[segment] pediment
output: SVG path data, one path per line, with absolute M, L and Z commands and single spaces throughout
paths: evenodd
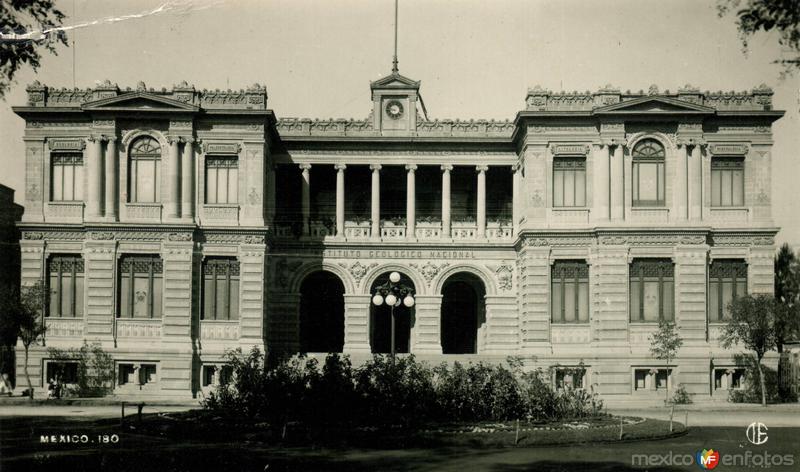
M 88 110 L 126 110 L 149 111 L 198 111 L 198 107 L 175 100 L 146 92 L 132 92 L 116 96 L 91 102 L 84 104 L 82 108 Z
M 371 82 L 371 88 L 413 88 L 418 89 L 420 85 L 420 81 L 415 81 L 398 73 L 393 73 L 375 81 Z
M 614 104 L 595 109 L 593 113 L 598 114 L 610 113 L 608 114 L 636 113 L 663 113 L 670 114 L 679 113 L 702 114 L 714 113 L 714 109 L 693 103 L 669 97 L 657 96 L 643 97 Z

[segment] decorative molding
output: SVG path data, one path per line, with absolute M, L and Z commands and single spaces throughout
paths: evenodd
M 68 139 L 52 138 L 47 140 L 47 143 L 50 150 L 55 151 L 82 151 L 86 148 L 86 143 L 84 139 Z
M 110 240 L 114 240 L 115 236 L 113 232 L 108 232 L 92 231 L 88 233 L 88 238 L 91 240 L 105 241 Z
M 507 291 L 511 289 L 513 285 L 513 274 L 514 270 L 510 265 L 504 264 L 496 268 L 495 272 L 498 282 L 498 288 L 504 291 Z
M 377 262 L 366 265 L 361 264 L 358 260 L 356 262 L 349 266 L 345 263 L 340 263 L 339 265 L 349 271 L 349 272 L 353 277 L 355 281 L 356 285 L 360 285 L 361 281 L 366 274 L 371 270 L 378 266 Z
M 748 154 L 749 149 L 748 145 L 744 144 L 709 144 L 708 147 L 708 151 L 713 155 L 744 155 Z
M 188 232 L 183 233 L 169 233 L 167 237 L 168 241 L 179 242 L 185 242 L 192 241 L 193 238 L 192 233 Z
M 731 233 L 714 233 L 711 237 L 714 246 L 742 247 L 759 246 L 772 246 L 775 244 L 774 235 L 770 235 L 746 233 L 741 234 Z
M 205 142 L 203 145 L 203 149 L 206 154 L 239 154 L 242 147 L 240 143 L 231 143 L 209 142 Z
M 559 144 L 557 145 L 552 145 L 550 148 L 552 155 L 587 155 L 590 151 L 590 146 L 583 144 Z

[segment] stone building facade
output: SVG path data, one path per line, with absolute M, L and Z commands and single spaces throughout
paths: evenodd
M 593 93 L 557 93 L 533 87 L 513 121 L 429 120 L 419 92 L 420 84 L 395 72 L 371 84 L 372 111 L 366 120 L 276 119 L 261 85 L 239 91 L 199 90 L 184 82 L 169 89 L 124 89 L 107 82 L 86 90 L 53 89 L 36 83 L 27 88 L 29 103 L 13 110 L 26 121 L 25 212 L 21 240 L 23 285 L 44 278 L 51 287 L 46 346 L 74 347 L 86 340 L 100 342 L 117 362 L 117 393 L 189 396 L 215 384 L 225 372 L 221 354 L 230 348 L 349 353 L 356 362 L 388 349 L 389 309 L 371 304 L 375 288 L 395 270 L 414 291 L 414 307 L 397 307 L 396 349 L 429 360 L 498 360 L 519 355 L 529 367 L 553 367 L 553 382 L 594 389 L 606 397 L 653 396 L 668 384 L 682 384 L 699 398 L 722 398 L 742 380 L 730 353 L 716 342 L 728 301 L 738 293 L 771 293 L 775 229 L 771 216 L 771 124 L 784 113 L 772 109 L 772 91 L 764 85 L 742 93 L 702 92 L 688 85 L 674 93 L 655 88 L 634 93 L 607 86 Z M 650 358 L 648 337 L 660 319 L 675 320 L 686 343 L 671 366 Z M 70 366 L 37 349 L 28 368 L 43 383 L 57 371 L 70 378 Z

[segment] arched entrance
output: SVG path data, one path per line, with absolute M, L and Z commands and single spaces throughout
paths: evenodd
M 391 353 L 391 332 L 392 312 L 391 307 L 385 304 L 376 307 L 371 301 L 370 306 L 370 341 L 372 353 Z M 410 338 L 411 328 L 414 323 L 415 310 L 400 303 L 400 305 L 394 308 L 395 324 L 395 353 L 410 353 Z M 377 287 L 387 283 L 391 272 L 387 271 L 376 278 L 371 287 L 370 294 L 374 294 Z M 401 280 L 397 283 L 416 289 L 413 282 L 407 275 L 400 273 Z
M 478 330 L 485 322 L 485 287 L 482 281 L 475 275 L 465 272 L 460 272 L 449 277 L 445 282 L 442 289 L 441 328 L 441 346 L 444 354 L 473 354 L 478 352 Z
M 325 271 L 317 271 L 307 276 L 302 283 L 300 289 L 301 298 L 299 323 L 300 347 L 300 352 L 342 352 L 344 344 L 344 286 L 340 279 L 333 273 Z

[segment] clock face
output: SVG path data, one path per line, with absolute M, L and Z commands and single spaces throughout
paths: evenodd
M 393 119 L 398 119 L 402 117 L 404 109 L 402 103 L 396 100 L 391 100 L 386 103 L 385 111 L 388 116 Z

